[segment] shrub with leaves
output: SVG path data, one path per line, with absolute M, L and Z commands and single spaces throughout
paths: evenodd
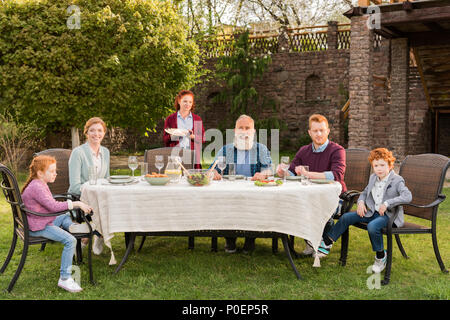
M 191 88 L 195 84 L 198 73 L 198 48 L 195 42 L 186 38 L 186 25 L 178 14 L 177 6 L 170 0 L 37 0 L 19 1 L 5 0 L 0 3 L 0 112 L 7 110 L 12 113 L 19 122 L 38 122 L 42 134 L 74 126 L 81 128 L 87 119 L 93 116 L 101 116 L 110 127 L 135 128 L 142 132 L 155 127 L 157 122 L 168 114 L 172 108 L 173 100 L 178 90 Z
M 11 115 L 0 115 L 0 163 L 1 163 L 7 166 L 16 174 L 17 174 L 27 152 L 35 146 L 40 141 L 37 137 L 38 127 L 31 123 L 29 124 L 19 124 L 13 119 Z

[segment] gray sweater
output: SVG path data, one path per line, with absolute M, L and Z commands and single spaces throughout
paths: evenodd
M 383 191 L 383 198 L 382 203 L 386 202 L 388 204 L 386 213 L 388 217 L 391 217 L 394 213 L 393 207 L 400 203 L 408 203 L 412 201 L 412 194 L 406 186 L 403 177 L 392 172 Z M 358 202 L 362 200 L 365 204 L 367 209 L 365 216 L 370 217 L 374 214 L 375 210 L 375 200 L 374 200 L 371 192 L 375 184 L 377 178 L 376 174 L 371 174 L 368 184 L 358 199 Z M 397 227 L 402 227 L 404 223 L 404 218 L 403 207 L 399 207 L 399 213 L 394 222 Z

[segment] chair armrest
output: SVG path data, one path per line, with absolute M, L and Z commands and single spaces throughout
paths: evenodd
M 57 194 L 53 195 L 53 197 L 55 200 L 62 199 L 66 200 L 79 201 L 79 196 L 74 194 L 68 193 L 64 193 L 62 194 Z
M 424 205 L 418 205 L 411 203 L 400 203 L 393 206 L 391 207 L 394 208 L 400 206 L 407 205 L 412 206 L 418 208 L 431 208 L 438 205 L 446 199 L 446 196 L 443 194 L 439 194 L 437 199 L 436 199 L 432 202 L 430 204 Z
M 27 213 L 38 216 L 47 217 L 51 217 L 58 216 L 64 214 L 68 212 L 67 210 L 57 212 L 47 213 L 40 213 L 32 211 L 26 208 L 25 205 L 22 204 L 20 207 L 22 208 L 20 209 L 24 211 Z
M 356 198 L 359 197 L 359 196 L 361 192 L 356 190 L 349 190 L 345 192 L 340 194 L 339 198 L 343 201 L 342 206 L 339 213 L 338 211 L 333 217 L 335 219 L 339 219 L 342 215 L 350 210 L 353 206 L 356 201 Z
M 387 226 L 388 232 L 391 232 L 393 224 L 399 213 L 399 207 L 404 205 L 408 205 L 419 208 L 431 208 L 438 205 L 445 200 L 446 196 L 443 194 L 439 194 L 437 199 L 435 200 L 431 203 L 427 205 L 418 205 L 410 203 L 399 203 L 391 208 L 395 208 L 395 212 L 394 213 L 390 218 Z
M 356 190 L 349 190 L 343 193 L 339 196 L 342 200 L 347 201 L 348 201 L 352 200 L 355 196 L 359 196 L 361 192 Z

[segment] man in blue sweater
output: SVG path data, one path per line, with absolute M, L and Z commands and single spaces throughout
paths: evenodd
M 235 174 L 249 177 L 253 180 L 258 180 L 267 178 L 267 176 L 272 175 L 272 162 L 268 148 L 264 145 L 254 141 L 255 132 L 254 125 L 254 121 L 250 116 L 242 115 L 237 119 L 234 130 L 235 132 L 234 142 L 223 146 L 216 155 L 214 162 L 221 156 L 226 157 L 226 166 L 223 173 L 228 174 L 229 163 L 235 164 Z M 225 251 L 231 253 L 236 252 L 236 237 L 231 238 L 226 238 L 226 244 Z M 246 237 L 243 250 L 245 252 L 253 251 L 255 246 L 255 238 Z M 221 180 L 221 170 L 218 169 L 214 171 L 214 180 Z

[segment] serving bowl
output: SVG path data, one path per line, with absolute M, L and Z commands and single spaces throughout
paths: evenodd
M 191 185 L 198 186 L 203 186 L 208 185 L 213 178 L 213 172 L 210 172 L 209 169 L 189 169 L 188 171 L 187 180 Z
M 151 185 L 166 185 L 168 182 L 169 184 L 170 178 L 168 177 L 152 177 L 144 176 L 145 180 Z

